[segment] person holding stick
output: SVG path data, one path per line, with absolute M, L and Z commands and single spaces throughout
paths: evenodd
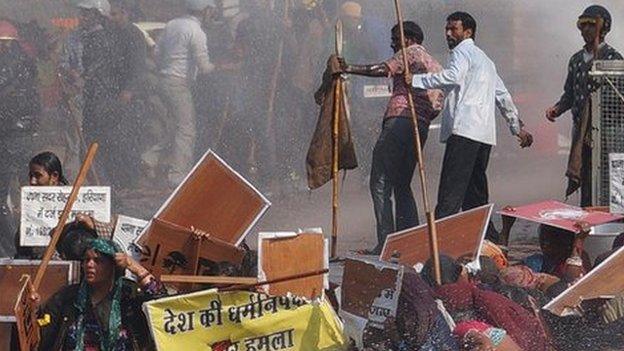
M 112 241 L 104 239 L 94 239 L 87 243 L 82 257 L 83 278 L 81 283 L 68 286 L 62 289 L 50 298 L 40 310 L 42 325 L 41 350 L 140 350 L 153 348 L 147 324 L 141 310 L 142 302 L 167 295 L 162 283 L 137 262 L 125 254 L 119 246 Z M 137 276 L 137 283 L 124 278 L 126 269 Z M 39 297 L 35 294 L 31 298 L 37 301 Z
M 522 148 L 531 146 L 533 140 L 532 135 L 523 129 L 517 110 L 492 61 L 474 42 L 477 26 L 475 19 L 467 12 L 455 12 L 447 17 L 446 36 L 450 51 L 450 61 L 447 68 L 440 72 L 410 75 L 406 78 L 409 84 L 416 89 L 444 89 L 447 94 L 446 107 L 442 115 L 441 142 L 446 143 L 446 147 L 442 167 L 435 218 L 440 219 L 456 213 L 461 209 L 468 210 L 488 203 L 489 197 L 486 172 L 491 150 L 496 143 L 495 106 L 499 109 L 509 126 L 513 135 L 517 137 Z
M 378 244 L 373 250 L 365 250 L 364 254 L 379 254 L 389 233 L 415 226 L 419 224 L 416 204 L 411 188 L 411 182 L 417 161 L 413 148 L 415 138 L 408 100 L 408 86 L 405 82 L 401 49 L 400 27 L 396 24 L 391 31 L 391 46 L 396 55 L 383 63 L 364 65 L 353 65 L 340 58 L 343 71 L 347 73 L 372 77 L 393 77 L 393 92 L 383 119 L 383 127 L 373 151 L 370 187 L 377 227 Z M 411 21 L 404 21 L 405 42 L 410 71 L 421 73 L 432 73 L 441 71 L 442 67 L 427 51 L 422 45 L 424 38 L 422 30 L 417 24 Z M 427 138 L 430 122 L 442 111 L 444 97 L 440 90 L 423 91 L 413 93 L 413 99 L 419 119 L 418 125 L 420 137 L 423 141 Z M 396 203 L 396 212 L 393 216 L 392 194 Z

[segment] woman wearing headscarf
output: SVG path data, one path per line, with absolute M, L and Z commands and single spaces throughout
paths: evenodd
M 125 254 L 117 244 L 109 240 L 99 238 L 87 242 L 82 261 L 83 275 L 81 283 L 65 287 L 50 298 L 40 311 L 44 321 L 49 321 L 42 329 L 42 338 L 39 350 L 88 350 L 109 351 L 153 349 L 147 323 L 141 311 L 141 305 L 145 301 L 165 295 L 164 286 L 140 264 Z M 137 283 L 124 278 L 126 268 L 137 277 Z
M 436 294 L 457 323 L 469 321 L 480 321 L 502 329 L 524 350 L 539 351 L 548 350 L 548 341 L 540 321 L 530 312 L 518 304 L 502 295 L 492 291 L 479 289 L 474 283 L 470 282 L 462 266 L 450 257 L 441 254 L 440 258 L 442 285 L 434 288 Z M 433 282 L 432 264 L 430 259 L 425 265 L 422 272 L 426 281 Z

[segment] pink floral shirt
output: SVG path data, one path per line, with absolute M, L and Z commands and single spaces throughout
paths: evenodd
M 388 66 L 393 82 L 393 92 L 388 104 L 384 118 L 400 116 L 411 117 L 408 101 L 407 86 L 404 77 L 402 53 L 398 52 L 391 58 L 384 62 Z M 412 90 L 414 103 L 418 119 L 430 123 L 440 112 L 443 108 L 444 98 L 444 93 L 440 90 Z M 431 73 L 437 73 L 443 69 L 439 62 L 430 55 L 423 46 L 416 44 L 406 47 L 410 69 L 410 73 L 416 74 Z

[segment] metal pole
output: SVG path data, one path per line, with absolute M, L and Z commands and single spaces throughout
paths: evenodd
M 424 158 L 422 154 L 421 142 L 418 127 L 418 120 L 412 96 L 412 90 L 409 86 L 407 90 L 410 110 L 413 124 L 415 141 L 414 146 L 416 155 L 421 187 L 422 189 L 423 205 L 425 210 L 428 228 L 430 248 L 430 254 L 433 260 L 434 266 L 434 273 L 437 284 L 441 285 L 441 276 L 439 254 L 437 238 L 437 231 L 434 214 L 431 210 L 428 198 L 427 188 L 424 164 Z M 402 56 L 404 68 L 404 74 L 406 78 L 409 76 L 409 63 L 406 54 L 406 45 L 403 24 L 403 18 L 400 6 L 400 0 L 394 0 L 400 35 Z

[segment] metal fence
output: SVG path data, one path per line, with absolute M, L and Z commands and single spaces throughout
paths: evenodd
M 624 153 L 624 61 L 595 61 L 591 74 L 601 83 L 599 88 L 592 95 L 593 152 L 592 163 L 592 191 L 594 205 L 603 206 L 609 206 L 610 196 L 609 153 Z

